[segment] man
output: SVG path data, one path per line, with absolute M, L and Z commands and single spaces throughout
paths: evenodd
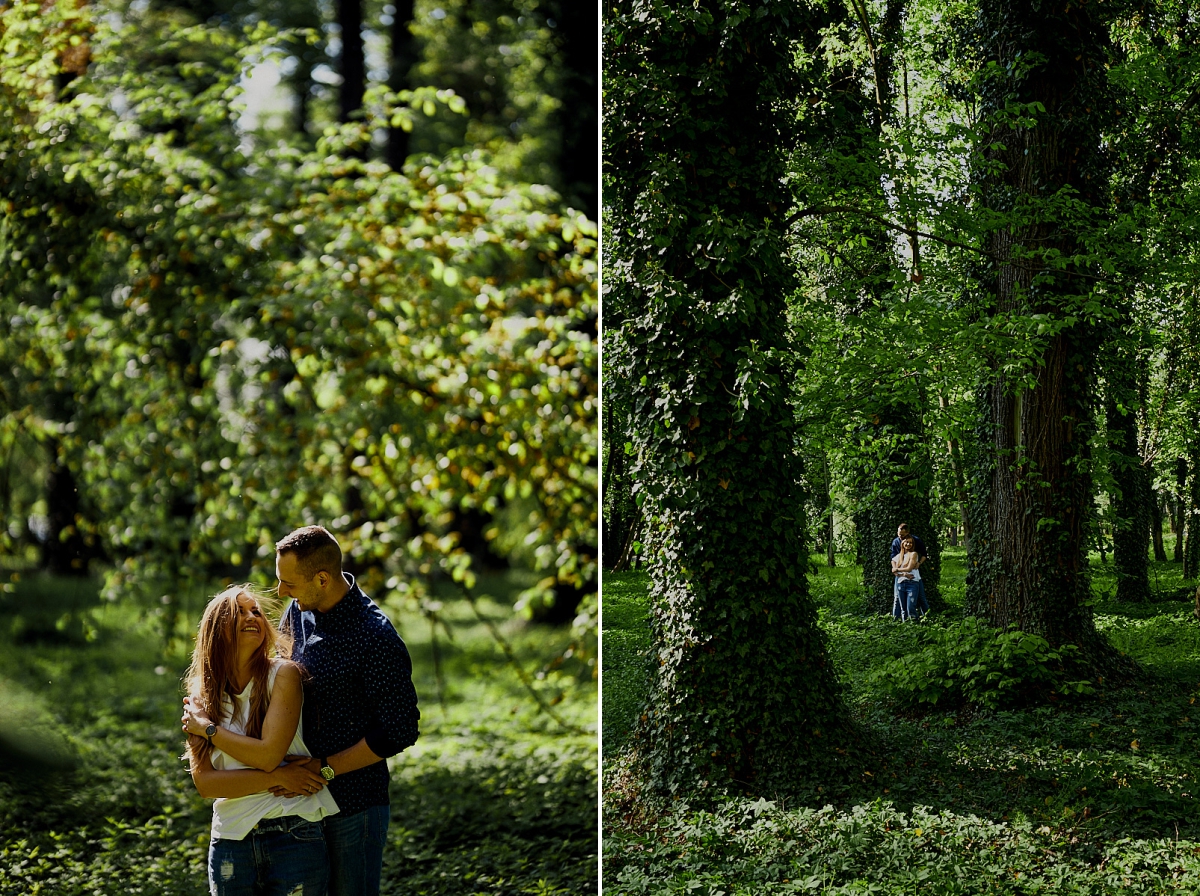
M 408 650 L 385 615 L 341 568 L 342 554 L 335 537 L 318 525 L 295 530 L 275 545 L 279 596 L 293 598 L 281 626 L 293 636 L 292 659 L 306 671 L 303 739 L 314 755 L 308 766 L 325 777 L 340 811 L 325 820 L 324 830 L 330 861 L 329 896 L 375 896 L 380 890 L 383 847 L 390 818 L 387 758 L 412 745 L 417 740 L 419 715 Z
M 897 575 L 894 579 L 894 587 L 893 616 L 902 620 L 907 618 L 907 610 L 900 596 L 900 587 L 901 577 Z M 896 538 L 892 541 L 890 556 L 893 560 L 900 552 L 903 539 L 910 536 L 909 526 L 906 522 L 902 522 L 898 525 Z M 911 535 L 913 542 L 914 548 L 920 559 L 918 566 L 923 565 L 927 557 L 926 547 L 919 536 Z M 917 604 L 924 612 L 928 612 L 928 604 L 926 599 L 923 581 L 917 581 Z

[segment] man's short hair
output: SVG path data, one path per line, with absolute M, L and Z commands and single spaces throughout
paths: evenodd
M 907 529 L 909 526 L 907 522 L 900 522 L 897 527 L 898 529 L 903 528 Z
M 281 555 L 289 553 L 296 557 L 298 571 L 306 579 L 311 580 L 319 571 L 325 571 L 334 577 L 341 574 L 342 553 L 338 541 L 322 526 L 306 526 L 293 531 L 275 544 L 277 554 Z

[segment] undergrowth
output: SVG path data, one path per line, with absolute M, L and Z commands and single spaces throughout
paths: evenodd
M 810 576 L 811 590 L 843 687 L 845 704 L 866 735 L 850 782 L 814 782 L 809 794 L 764 793 L 707 805 L 689 805 L 685 798 L 651 811 L 621 751 L 646 692 L 646 652 L 605 657 L 605 727 L 604 890 L 606 894 L 690 893 L 705 896 L 781 893 L 1159 893 L 1200 891 L 1200 814 L 1195 811 L 1200 769 L 1196 697 L 1200 696 L 1200 632 L 1178 564 L 1151 564 L 1158 601 L 1134 606 L 1115 602 L 1111 565 L 1092 557 L 1096 625 L 1114 647 L 1138 661 L 1144 674 L 1132 685 L 1115 688 L 1094 681 L 1077 694 L 1068 664 L 1031 644 L 1032 666 L 1053 674 L 1037 688 L 1009 701 L 1021 688 L 986 690 L 988 670 L 1004 672 L 1003 650 L 994 648 L 996 662 L 977 662 L 1002 637 L 962 619 L 963 552 L 950 549 L 943 556 L 943 587 L 950 609 L 920 625 L 861 615 L 860 571 L 844 556 L 834 570 L 820 564 Z M 609 577 L 603 586 L 605 645 L 620 626 L 627 642 L 648 648 L 646 578 L 635 574 L 620 578 L 622 611 L 608 614 Z M 954 668 L 959 691 L 921 702 L 897 674 L 905 659 L 925 655 L 925 672 L 908 665 L 918 678 Z M 947 661 L 965 638 L 983 643 Z M 607 689 L 613 674 L 626 683 L 614 696 Z M 975 677 L 973 699 L 958 672 Z

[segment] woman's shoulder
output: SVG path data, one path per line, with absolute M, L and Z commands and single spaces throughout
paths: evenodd
M 271 667 L 269 674 L 270 682 L 282 681 L 289 684 L 301 682 L 301 671 L 299 666 L 291 660 L 275 657 L 270 660 Z

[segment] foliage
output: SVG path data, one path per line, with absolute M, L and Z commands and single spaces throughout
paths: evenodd
M 663 894 L 679 892 L 749 896 L 780 893 L 863 894 L 1013 894 L 1048 892 L 1060 894 L 1154 894 L 1191 892 L 1200 878 L 1196 841 L 1166 838 L 1115 842 L 1080 848 L 1076 836 L 1025 820 L 1003 823 L 984 817 L 921 805 L 902 812 L 890 801 L 876 800 L 839 811 L 833 807 L 789 809 L 779 802 L 762 799 L 730 801 L 713 812 L 678 811 L 664 819 L 649 837 L 613 839 L 604 853 L 613 875 L 606 877 L 606 894 Z
M 0 674 L 40 703 L 47 733 L 62 739 L 77 760 L 77 770 L 34 775 L 32 769 L 7 760 L 0 783 L 0 891 L 74 896 L 134 893 L 190 894 L 203 890 L 211 810 L 196 794 L 180 760 L 179 682 L 188 658 L 177 648 L 163 654 L 152 623 L 138 618 L 135 608 L 118 603 L 93 612 L 98 637 L 88 645 L 18 644 L 0 633 Z M 596 890 L 595 734 L 565 736 L 539 714 L 483 627 L 461 604 L 443 616 L 440 646 L 445 702 L 438 702 L 429 624 L 416 612 L 391 610 L 414 658 L 415 682 L 422 699 L 421 736 L 416 745 L 391 761 L 393 814 L 385 855 L 385 893 L 473 894 L 576 893 Z M 567 633 L 516 625 L 502 602 L 481 598 L 484 613 L 500 622 L 526 665 L 562 649 Z M 595 724 L 596 686 L 589 676 L 571 681 L 549 673 L 538 684 L 575 725 Z M 191 613 L 180 624 L 193 625 L 197 618 Z
M 353 156 L 377 125 L 461 105 L 452 92 L 429 89 L 368 96 L 368 119 L 327 132 L 313 150 L 248 144 L 235 128 L 239 75 L 274 39 L 265 24 L 244 38 L 228 30 L 147 18 L 140 29 L 92 10 L 18 3 L 0 9 L 0 39 L 13 64 L 0 73 L 0 176 L 7 202 L 0 210 L 0 251 L 9 262 L 0 276 L 0 304 L 13 332 L 2 348 L 5 425 L 51 445 L 50 462 L 72 472 L 82 500 L 70 527 L 86 532 L 114 562 L 106 594 L 139 592 L 172 608 L 174 582 L 223 573 L 269 581 L 272 543 L 290 526 L 323 521 L 337 534 L 369 592 L 429 606 L 429 582 L 440 575 L 470 580 L 469 561 L 490 545 L 539 574 L 534 591 L 543 603 L 573 603 L 594 590 L 596 543 L 595 227 L 545 188 L 508 180 L 481 151 L 462 151 L 400 173 Z M 85 40 L 92 60 L 85 74 L 56 90 L 59 53 Z
M 1070 668 L 1075 665 L 1078 648 L 1074 645 L 1065 645 L 1053 650 L 1045 638 L 1024 632 L 997 629 L 972 616 L 946 624 L 928 623 L 925 636 L 916 651 L 893 660 L 873 674 L 880 691 L 905 706 L 956 706 L 965 702 L 992 709 L 1029 702 L 1038 695 L 1055 694 L 1090 693 L 1095 690 L 1089 680 L 1066 681 Z

